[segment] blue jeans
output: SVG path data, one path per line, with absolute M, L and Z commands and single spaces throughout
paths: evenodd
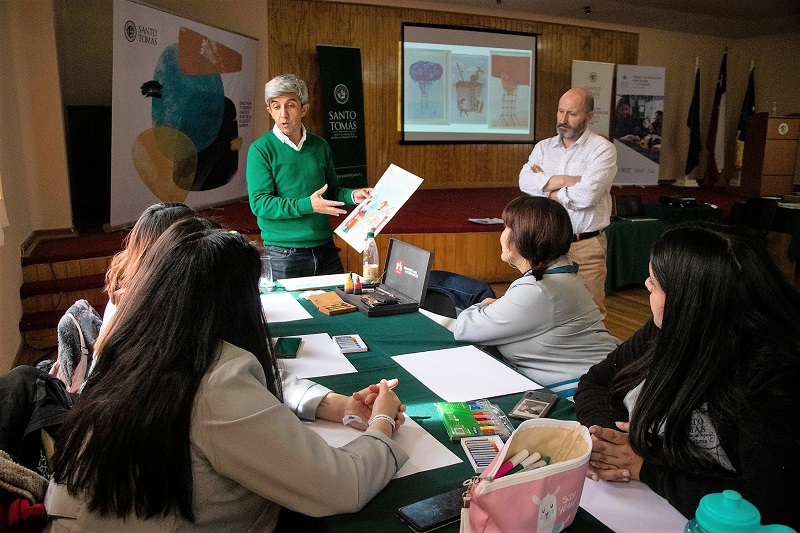
M 265 245 L 264 253 L 272 258 L 273 280 L 291 278 L 344 273 L 343 266 L 339 254 L 339 249 L 332 240 L 327 243 L 313 248 L 286 248 L 277 246 Z
M 432 270 L 429 277 L 428 289 L 449 295 L 455 304 L 458 313 L 476 303 L 480 302 L 486 298 L 495 298 L 494 292 L 488 284 L 480 280 L 451 272 Z

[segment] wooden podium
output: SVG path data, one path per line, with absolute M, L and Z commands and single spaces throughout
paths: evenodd
M 748 118 L 739 191 L 749 196 L 779 196 L 792 193 L 794 188 L 795 165 L 800 135 L 800 117 L 770 117 L 767 112 L 753 114 Z

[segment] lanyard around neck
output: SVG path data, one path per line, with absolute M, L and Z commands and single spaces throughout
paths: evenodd
M 574 262 L 570 265 L 565 265 L 551 268 L 545 271 L 544 274 L 549 274 L 572 273 L 577 273 L 579 269 L 579 265 Z M 527 276 L 532 275 L 532 271 L 528 270 L 523 276 Z

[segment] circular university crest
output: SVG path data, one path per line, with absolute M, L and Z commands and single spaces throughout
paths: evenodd
M 126 39 L 130 42 L 134 42 L 136 38 L 137 34 L 137 29 L 135 24 L 131 21 L 127 21 L 124 27 L 124 32 Z
M 344 104 L 348 101 L 349 97 L 349 91 L 346 85 L 342 84 L 338 84 L 334 90 L 334 94 L 336 101 L 340 104 Z
M 596 82 L 598 77 L 596 73 L 595 72 L 591 72 L 589 75 L 589 80 L 593 83 L 595 83 Z
M 778 133 L 781 135 L 786 135 L 789 131 L 789 127 L 787 123 L 783 122 L 778 125 Z

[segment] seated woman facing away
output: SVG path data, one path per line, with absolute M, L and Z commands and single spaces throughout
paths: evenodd
M 105 290 L 109 296 L 109 301 L 105 309 L 100 332 L 107 328 L 116 312 L 117 306 L 124 296 L 128 285 L 138 269 L 146 253 L 163 233 L 175 222 L 182 219 L 196 216 L 195 210 L 181 203 L 159 203 L 148 207 L 140 216 L 125 240 L 125 248 L 114 257 L 106 274 Z M 330 389 L 307 379 L 300 379 L 287 370 L 280 368 L 279 373 L 282 382 L 283 400 L 301 419 L 312 420 L 319 418 L 332 421 L 342 421 L 345 415 L 355 415 L 359 419 L 350 419 L 348 424 L 359 429 L 365 429 L 366 425 L 357 420 L 368 420 L 368 412 L 364 412 L 364 399 L 370 400 L 376 390 L 365 390 L 357 392 L 354 396 L 347 396 L 332 392 Z M 221 229 L 220 224 L 210 219 L 198 218 L 193 225 L 202 225 L 204 229 Z M 393 387 L 397 384 L 397 380 L 392 380 L 388 383 Z M 402 415 L 398 418 L 401 424 L 404 417 Z
M 55 471 L 46 500 L 52 531 L 273 531 L 282 507 L 314 516 L 357 511 L 381 490 L 408 458 L 391 438 L 402 405 L 385 380 L 375 387 L 369 404 L 363 408 L 371 414 L 368 430 L 345 446 L 335 449 L 299 420 L 282 401 L 281 384 L 257 287 L 261 267 L 259 250 L 242 236 L 211 228 L 193 217 L 176 222 L 154 244 L 132 277 L 114 319 L 98 340 L 98 365 L 62 427 L 54 464 Z
M 107 270 L 104 290 L 108 295 L 109 299 L 103 314 L 103 326 L 107 325 L 114 314 L 121 298 L 125 291 L 127 284 L 135 273 L 144 255 L 164 231 L 177 220 L 195 215 L 195 210 L 181 203 L 158 203 L 150 206 L 140 215 L 130 232 L 123 241 L 123 249 L 114 256 Z
M 575 396 L 577 417 L 593 433 L 590 479 L 618 481 L 641 480 L 688 518 L 694 515 L 702 495 L 734 489 L 761 511 L 763 523 L 781 523 L 800 530 L 800 514 L 794 497 L 800 477 L 800 425 L 797 421 L 800 405 L 800 295 L 786 282 L 770 258 L 764 245 L 739 229 L 706 223 L 669 227 L 653 246 L 648 281 L 653 319 L 583 377 Z
M 505 207 L 502 217 L 506 226 L 500 237 L 502 259 L 521 272 L 523 276 L 512 283 L 505 294 L 497 300 L 489 298 L 463 311 L 458 317 L 454 331 L 456 339 L 496 347 L 507 362 L 535 381 L 568 398 L 573 394 L 579 378 L 589 367 L 605 358 L 620 342 L 606 330 L 600 311 L 577 275 L 578 266 L 566 258 L 573 236 L 572 225 L 566 209 L 556 201 L 541 197 L 521 197 L 513 200 Z

